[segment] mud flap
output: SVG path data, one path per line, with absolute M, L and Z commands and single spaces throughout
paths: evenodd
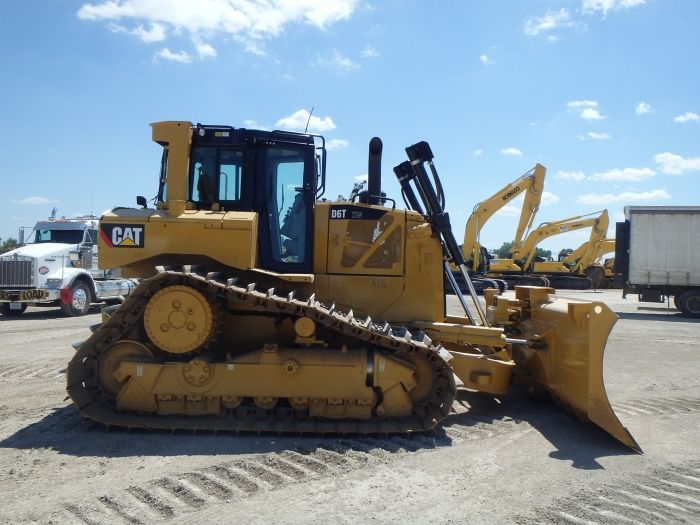
M 513 355 L 516 362 L 515 381 L 535 391 L 544 389 L 559 403 L 572 412 L 582 421 L 596 424 L 621 442 L 641 453 L 640 447 L 627 429 L 620 422 L 608 400 L 603 378 L 603 358 L 607 339 L 618 318 L 603 302 L 580 302 L 558 299 L 551 295 L 546 298 L 531 289 L 520 292 L 530 304 L 530 319 L 523 322 L 521 326 L 535 345 L 515 345 Z

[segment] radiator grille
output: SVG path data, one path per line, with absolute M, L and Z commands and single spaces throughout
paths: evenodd
M 0 260 L 0 286 L 7 287 L 28 287 L 33 285 L 33 269 L 32 260 Z

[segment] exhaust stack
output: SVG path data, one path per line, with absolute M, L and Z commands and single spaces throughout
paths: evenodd
M 373 137 L 369 143 L 368 168 L 368 189 L 362 202 L 369 204 L 373 204 L 378 205 L 382 203 L 381 182 L 381 160 L 383 144 L 379 137 Z

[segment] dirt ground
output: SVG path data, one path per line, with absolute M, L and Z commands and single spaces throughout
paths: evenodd
M 536 401 L 517 392 L 502 398 L 463 392 L 441 429 L 422 436 L 352 439 L 261 435 L 225 435 L 109 430 L 81 419 L 66 397 L 63 369 L 73 353 L 71 344 L 89 336 L 89 326 L 100 321 L 98 311 L 82 318 L 63 318 L 57 310 L 31 308 L 19 319 L 0 319 L 0 523 L 203 523 L 290 524 L 363 523 L 699 523 L 700 515 L 700 322 L 683 318 L 674 308 L 642 308 L 634 297 L 623 301 L 619 289 L 599 292 L 567 292 L 560 295 L 606 302 L 621 317 L 608 340 L 605 363 L 606 386 L 614 409 L 642 447 L 644 455 L 629 450 L 598 429 L 573 420 L 551 404 Z M 452 296 L 447 301 L 453 314 L 460 310 Z

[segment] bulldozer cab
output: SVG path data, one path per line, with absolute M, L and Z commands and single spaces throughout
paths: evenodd
M 258 266 L 268 270 L 287 273 L 308 273 L 312 271 L 313 212 L 314 202 L 325 179 L 325 150 L 322 137 L 299 133 L 238 129 L 230 127 L 196 125 L 192 129 L 185 192 L 186 208 L 216 212 L 245 211 L 258 212 Z M 170 144 L 164 144 L 158 201 L 163 203 L 168 202 L 169 158 Z

